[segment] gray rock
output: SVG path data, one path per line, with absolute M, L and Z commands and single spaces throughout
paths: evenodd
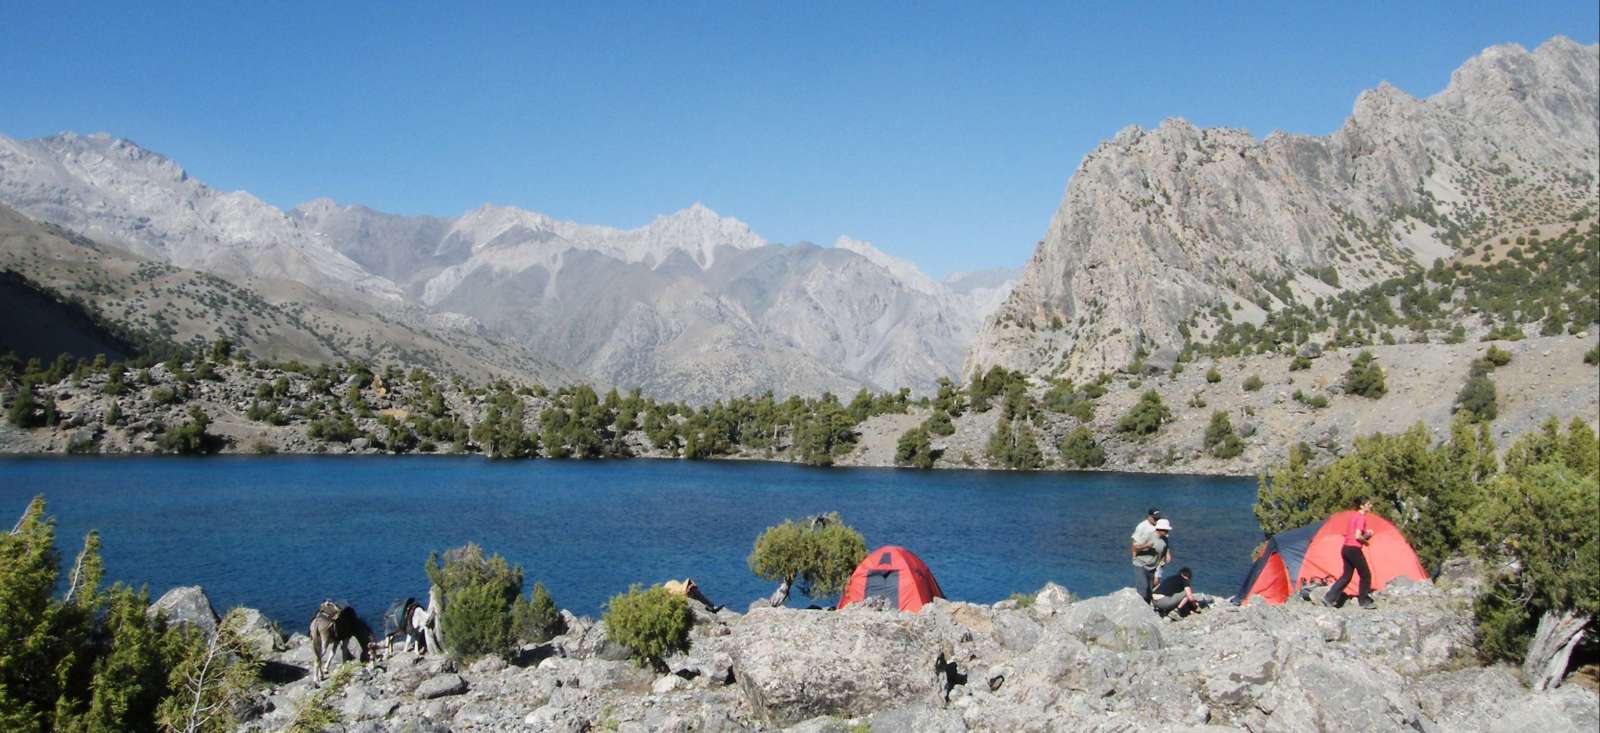
M 1129 587 L 1107 595 L 1072 604 L 1061 616 L 1061 620 L 1054 625 L 1088 643 L 1116 651 L 1156 650 L 1162 647 L 1160 619 L 1142 599 Z
M 1036 614 L 1053 615 L 1060 612 L 1070 606 L 1074 600 L 1072 594 L 1065 588 L 1053 582 L 1049 582 L 1035 594 L 1033 609 Z
M 239 608 L 229 613 L 235 617 L 241 640 L 264 658 L 287 649 L 288 642 L 277 625 L 265 618 L 258 610 L 249 608 Z
M 757 609 L 734 624 L 741 645 L 734 660 L 738 684 L 755 715 L 773 725 L 786 726 L 818 716 L 855 717 L 910 700 L 933 700 L 938 691 L 934 677 L 934 662 L 940 651 L 940 640 L 925 637 L 921 624 L 906 623 L 904 613 L 857 610 L 859 604 L 839 612 L 815 612 L 784 609 Z
M 353 721 L 361 721 L 382 719 L 392 715 L 400 705 L 400 701 L 393 698 L 380 699 L 371 690 L 353 685 L 346 690 L 340 709 L 346 719 Z
M 413 693 L 416 698 L 426 700 L 462 694 L 466 692 L 468 688 L 467 684 L 460 675 L 451 673 L 439 675 L 426 680 L 419 684 Z
M 147 609 L 147 616 L 163 615 L 170 624 L 192 624 L 208 635 L 214 633 L 220 620 L 201 587 L 197 586 L 184 586 L 170 589 Z
M 894 709 L 874 715 L 870 718 L 870 729 L 876 733 L 961 733 L 969 729 L 958 710 L 939 708 L 927 705 L 914 705 Z

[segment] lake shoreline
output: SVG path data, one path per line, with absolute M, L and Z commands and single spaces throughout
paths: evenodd
M 0 451 L 0 458 L 24 458 L 61 459 L 111 457 L 126 458 L 143 457 L 184 461 L 248 457 L 252 458 L 295 457 L 370 459 L 405 459 L 474 458 L 497 463 L 542 462 L 602 463 L 643 461 L 667 463 L 692 462 L 739 464 L 746 463 L 785 465 L 816 469 L 862 469 L 904 472 L 1010 474 L 1050 475 L 1095 474 L 1115 474 L 1206 477 L 1250 479 L 1260 477 L 1260 471 L 1246 473 L 1220 470 L 1162 470 L 1158 467 L 1129 466 L 1063 469 L 1059 468 L 1017 469 L 1001 467 L 936 465 L 927 469 L 889 464 L 856 464 L 810 465 L 801 462 L 755 456 L 718 456 L 696 459 L 658 455 L 588 458 L 492 458 L 476 452 L 441 451 L 432 453 L 393 454 L 379 450 L 334 452 L 330 451 L 277 451 L 265 453 L 225 449 L 206 455 L 184 455 L 145 451 L 121 451 L 109 450 L 79 453 L 55 451 Z
M 900 545 L 919 553 L 952 597 L 990 603 L 1054 580 L 1078 592 L 1106 592 L 1128 584 L 1126 537 L 1150 505 L 1160 506 L 1182 529 L 1182 561 L 1198 569 L 1197 589 L 1232 593 L 1262 535 L 1251 509 L 1257 486 L 1248 479 L 1104 472 L 1037 473 L 989 471 L 822 470 L 802 465 L 759 461 L 505 461 L 459 456 L 384 461 L 376 456 L 215 456 L 191 461 L 140 455 L 0 457 L 0 507 L 21 507 L 42 493 L 59 521 L 57 533 L 63 545 L 76 545 L 89 530 L 100 531 L 111 574 L 159 592 L 177 585 L 202 584 L 220 604 L 257 607 L 272 618 L 294 620 L 308 614 L 323 597 L 346 598 L 367 614 L 377 614 L 393 600 L 426 593 L 423 564 L 429 554 L 472 542 L 528 569 L 527 584 L 542 581 L 562 606 L 590 615 L 628 585 L 693 577 L 711 598 L 738 608 L 770 594 L 775 584 L 752 574 L 745 562 L 753 541 L 767 526 L 835 510 L 873 546 Z M 337 548 L 339 567 L 328 567 L 328 549 Z

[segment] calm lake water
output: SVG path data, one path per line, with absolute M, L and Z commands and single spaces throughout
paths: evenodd
M 775 586 L 750 574 L 745 560 L 759 531 L 786 518 L 835 510 L 864 534 L 869 548 L 897 543 L 922 556 L 950 598 L 988 603 L 1056 581 L 1080 595 L 1102 594 L 1131 584 L 1127 537 L 1148 506 L 1157 505 L 1176 525 L 1171 540 L 1178 563 L 1195 568 L 1197 589 L 1229 596 L 1236 588 L 1262 535 L 1250 511 L 1255 486 L 1250 479 L 1102 473 L 1023 473 L 812 468 L 770 463 L 654 461 L 488 461 L 477 457 L 0 458 L 0 513 L 11 523 L 33 495 L 43 493 L 57 522 L 57 546 L 69 564 L 89 528 L 101 531 L 109 578 L 149 585 L 153 597 L 176 585 L 202 584 L 219 612 L 235 605 L 253 606 L 298 631 L 323 597 L 345 598 L 373 622 L 393 599 L 427 594 L 423 565 L 429 553 L 473 541 L 526 567 L 528 584 L 541 579 L 561 607 L 596 616 L 606 598 L 634 584 L 693 576 L 712 600 L 740 610 Z

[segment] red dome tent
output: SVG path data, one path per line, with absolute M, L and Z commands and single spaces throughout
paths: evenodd
M 889 605 L 903 611 L 916 611 L 933 598 L 943 597 L 942 590 L 924 562 L 910 551 L 898 546 L 884 546 L 870 552 L 858 565 L 850 577 L 837 608 L 861 601 L 868 597 L 883 597 Z
M 1235 602 L 1243 605 L 1253 596 L 1262 596 L 1268 603 L 1281 604 L 1308 582 L 1321 582 L 1331 585 L 1341 574 L 1343 565 L 1340 555 L 1344 532 L 1353 510 L 1337 512 L 1323 522 L 1286 531 L 1269 539 L 1259 558 L 1248 573 Z M 1401 533 L 1392 523 L 1374 514 L 1368 514 L 1365 525 L 1374 534 L 1364 550 L 1368 564 L 1373 573 L 1372 588 L 1379 591 L 1396 576 L 1425 581 L 1428 577 L 1414 551 Z M 1359 583 L 1353 578 L 1345 590 L 1347 596 L 1357 596 Z

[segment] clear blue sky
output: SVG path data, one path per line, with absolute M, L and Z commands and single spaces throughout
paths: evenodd
M 831 243 L 841 233 L 870 241 L 935 273 L 1024 264 L 1059 203 L 1066 181 L 1085 153 L 1129 123 L 1151 127 L 1172 115 L 1200 124 L 1324 134 L 1338 128 L 1359 92 L 1385 79 L 1419 97 L 1441 90 L 1455 67 L 1490 44 L 1513 42 L 1532 48 L 1557 33 L 1594 44 L 1600 22 L 1596 2 L 1342 4 L 1088 3 L 548 3 L 469 3 L 377 4 L 0 2 L 0 132 L 16 137 L 104 130 L 165 154 L 214 187 L 247 190 L 284 209 L 321 194 L 387 211 L 453 216 L 489 201 L 585 222 L 632 227 L 697 201 L 748 222 L 771 241 Z

